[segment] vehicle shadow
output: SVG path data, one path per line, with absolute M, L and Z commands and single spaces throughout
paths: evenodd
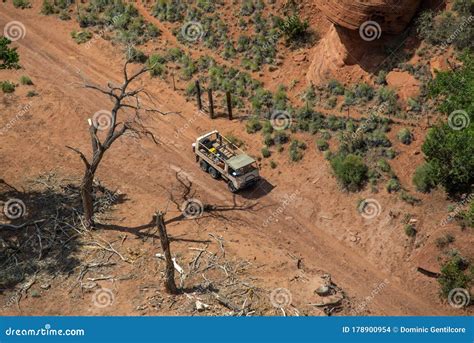
M 266 180 L 267 179 L 262 178 L 259 182 L 252 187 L 247 189 L 242 190 L 238 192 L 239 195 L 244 198 L 254 200 L 259 199 L 269 194 L 276 187 Z

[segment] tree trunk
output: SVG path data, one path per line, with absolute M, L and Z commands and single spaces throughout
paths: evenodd
M 93 214 L 94 216 L 93 201 L 93 175 L 89 169 L 87 168 L 85 171 L 80 187 L 81 196 L 84 214 L 84 224 L 86 229 L 94 228 Z
M 169 241 L 164 220 L 164 216 L 162 212 L 158 212 L 156 215 L 156 224 L 158 228 L 159 232 L 160 240 L 165 260 L 166 267 L 165 272 L 165 290 L 171 294 L 178 294 L 179 292 L 174 279 L 174 264 L 171 256 L 170 247 Z

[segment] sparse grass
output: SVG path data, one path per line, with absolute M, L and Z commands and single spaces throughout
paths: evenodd
M 25 9 L 27 8 L 31 8 L 31 5 L 29 1 L 27 0 L 13 0 L 13 4 L 15 8 Z
M 260 120 L 258 117 L 254 117 L 250 119 L 249 119 L 246 124 L 246 131 L 251 134 L 255 133 L 261 130 L 262 129 L 262 125 Z
M 25 75 L 24 75 L 20 77 L 20 83 L 23 85 L 33 85 L 33 83 L 30 77 Z
M 406 145 L 410 145 L 413 139 L 413 135 L 412 134 L 408 128 L 404 128 L 400 130 L 397 136 L 400 142 L 401 142 Z
M 455 237 L 452 234 L 448 233 L 443 236 L 436 239 L 436 245 L 439 249 L 443 249 L 455 241 Z
M 9 81 L 4 81 L 0 82 L 0 87 L 4 94 L 5 93 L 12 93 L 14 92 L 16 87 L 15 84 Z
M 417 231 L 414 225 L 410 224 L 406 224 L 404 228 L 405 234 L 409 237 L 415 237 L 417 233 Z
M 262 148 L 261 151 L 263 157 L 265 158 L 269 158 L 271 155 L 271 153 L 269 149 L 268 150 L 268 146 L 267 148 L 266 146 Z
M 85 43 L 90 40 L 93 36 L 92 32 L 88 31 L 89 30 L 79 31 L 75 31 L 75 30 L 71 32 L 71 36 L 77 44 L 81 44 Z

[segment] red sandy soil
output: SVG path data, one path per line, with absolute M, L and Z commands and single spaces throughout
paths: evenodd
M 256 212 L 240 211 L 231 214 L 246 224 L 209 219 L 182 221 L 168 225 L 168 231 L 174 236 L 196 240 L 209 238 L 209 232 L 223 236 L 229 255 L 252 262 L 255 283 L 269 290 L 279 287 L 289 288 L 293 296 L 293 304 L 300 309 L 313 302 L 312 295 L 301 283 L 309 282 L 294 277 L 302 273 L 308 281 L 314 276 L 329 273 L 334 281 L 355 303 L 363 301 L 381 281 L 388 284 L 368 305 L 367 315 L 459 315 L 465 312 L 455 310 L 439 299 L 437 282 L 416 272 L 417 265 L 439 272 L 437 257 L 440 253 L 433 240 L 449 231 L 457 237 L 453 246 L 463 252 L 472 252 L 473 236 L 451 224 L 441 228 L 439 224 L 446 216 L 447 199 L 441 190 L 429 195 L 415 194 L 423 200 L 422 206 L 411 207 L 383 189 L 375 195 L 368 190 L 355 194 L 342 192 L 322 155 L 314 147 L 314 137 L 300 135 L 309 147 L 301 163 L 290 163 L 286 152 L 272 156 L 278 164 L 278 169 L 271 169 L 267 160 L 261 162 L 262 176 L 274 187 L 268 195 L 260 188 L 236 196 L 237 204 L 256 200 L 262 209 Z M 96 176 L 110 188 L 126 193 L 129 200 L 117 207 L 111 223 L 129 229 L 123 230 L 105 230 L 99 234 L 105 239 L 114 240 L 127 236 L 120 248 L 124 252 L 136 251 L 139 257 L 135 264 L 117 263 L 112 272 L 116 275 L 133 273 L 139 277 L 114 282 L 100 281 L 101 285 L 113 288 L 117 295 L 113 306 L 103 309 L 94 307 L 89 296 L 71 297 L 66 287 L 54 279 L 47 291 L 34 286 L 41 296 L 23 298 L 20 313 L 15 306 L 4 308 L 1 313 L 5 315 L 137 315 L 141 314 L 172 315 L 177 313 L 171 309 L 157 312 L 137 311 L 141 285 L 158 284 L 159 266 L 151 257 L 161 250 L 158 243 L 136 239 L 133 228 L 149 222 L 153 213 L 168 206 L 168 194 L 162 190 L 175 184 L 174 172 L 179 169 L 190 175 L 202 202 L 221 205 L 232 205 L 233 200 L 224 182 L 215 181 L 200 171 L 191 150 L 191 144 L 198 135 L 214 129 L 241 137 L 250 153 L 257 154 L 261 147 L 260 137 L 247 134 L 239 118 L 232 121 L 223 118 L 212 120 L 198 113 L 194 104 L 181 96 L 165 81 L 145 75 L 136 83 L 145 86 L 162 111 L 181 112 L 164 116 L 154 115 L 149 125 L 156 136 L 168 144 L 156 145 L 147 140 L 135 141 L 124 136 L 111 147 Z M 25 73 L 32 78 L 35 86 L 21 86 L 11 95 L 2 94 L 0 128 L 15 116 L 22 105 L 31 104 L 31 110 L 0 138 L 1 178 L 20 188 L 28 180 L 50 170 L 64 176 L 81 177 L 83 167 L 80 158 L 65 147 L 69 145 L 90 153 L 87 118 L 97 111 L 110 108 L 108 100 L 95 91 L 83 89 L 83 78 L 100 85 L 121 81 L 123 60 L 123 53 L 109 42 L 99 39 L 88 49 L 72 40 L 69 33 L 78 27 L 77 23 L 39 15 L 40 1 L 33 1 L 33 8 L 28 10 L 15 9 L 10 3 L 1 3 L 0 27 L 13 20 L 20 20 L 27 29 L 26 37 L 14 43 L 20 53 L 23 69 L 16 71 L 0 71 L 0 79 L 18 80 Z M 400 128 L 396 124 L 389 135 L 399 154 L 391 163 L 403 186 L 414 193 L 411 180 L 414 170 L 423 160 L 420 149 L 426 131 L 421 128 L 414 128 L 415 142 L 408 147 L 398 143 L 395 136 Z M 371 220 L 363 219 L 357 210 L 357 201 L 365 198 L 375 198 L 383 206 L 380 216 Z M 417 219 L 418 236 L 414 239 L 405 236 L 401 220 L 406 213 Z M 266 218 L 281 205 L 283 199 L 293 193 L 297 195 L 275 222 L 267 226 L 262 225 Z M 300 66 L 284 62 L 284 73 L 298 76 L 304 85 L 304 76 Z M 199 244 L 177 241 L 171 247 L 177 255 L 189 254 L 188 248 Z M 162 24 L 163 34 L 158 43 L 170 46 L 178 44 Z M 27 98 L 26 91 L 35 88 L 40 96 Z M 0 304 L 6 302 L 11 293 L 5 292 L 0 298 Z M 302 271 L 297 269 L 295 257 L 303 261 Z M 400 215 L 395 219 L 390 216 L 390 212 Z M 179 215 L 170 211 L 168 217 Z M 270 89 L 273 81 L 267 78 Z

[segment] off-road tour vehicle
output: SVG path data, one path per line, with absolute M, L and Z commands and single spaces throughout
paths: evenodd
M 196 142 L 191 145 L 202 170 L 209 173 L 215 179 L 223 178 L 227 182 L 229 190 L 234 193 L 239 190 L 247 188 L 256 184 L 260 179 L 258 166 L 255 160 L 215 130 L 197 138 Z

